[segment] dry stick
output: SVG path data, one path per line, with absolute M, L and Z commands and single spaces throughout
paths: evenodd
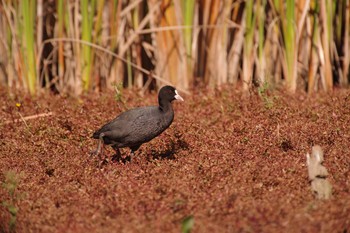
M 21 118 L 21 119 L 24 123 L 29 133 L 33 136 L 33 134 L 30 130 L 28 125 L 23 117 L 21 113 L 18 112 Z
M 20 117 L 20 119 L 17 119 L 9 121 L 4 122 L 4 124 L 15 123 L 20 122 L 21 120 L 25 123 L 26 127 L 28 127 L 29 129 L 29 127 L 26 122 L 26 120 L 37 119 L 35 118 L 45 117 L 53 115 L 53 112 L 49 112 L 47 113 L 38 114 L 24 117 L 23 117 L 21 113 L 19 113 Z
M 170 31 L 177 30 L 181 30 L 190 28 L 209 29 L 215 29 L 224 27 L 231 28 L 241 28 L 242 26 L 232 21 L 230 21 L 230 25 L 219 24 L 215 25 L 185 25 L 169 26 L 154 28 L 150 29 L 146 29 L 137 31 L 138 34 L 150 34 L 156 32 Z M 117 37 L 115 36 L 110 36 L 105 39 L 111 39 Z
M 135 1 L 131 3 L 123 9 L 120 13 L 120 18 L 121 18 L 125 16 L 132 10 L 135 8 L 136 8 L 137 5 L 142 2 L 142 0 L 139 0 Z M 159 5 L 161 4 L 156 4 Z
M 279 141 L 280 137 L 280 125 L 281 124 L 277 123 L 277 141 Z
M 12 35 L 17 35 L 15 34 L 16 30 L 13 22 L 12 24 L 11 16 L 11 12 L 15 10 L 9 8 L 13 8 L 7 5 L 4 0 L 2 0 L 1 3 L 4 14 L 5 12 L 5 17 L 7 21 Z M 11 47 L 13 48 L 12 54 L 14 54 L 14 62 L 20 66 L 22 65 L 22 64 L 19 57 L 19 51 L 18 51 L 20 47 L 19 44 L 18 39 L 14 36 L 12 40 L 15 46 Z M 8 82 L 6 82 L 10 84 L 10 87 L 13 82 L 12 78 L 13 79 L 12 75 L 9 75 L 8 80 Z M 21 77 L 19 80 L 21 81 Z M 24 84 L 25 86 L 25 81 Z M 20 68 L 22 68 L 21 66 Z
M 156 6 L 152 8 L 150 13 L 143 19 L 138 28 L 129 38 L 127 42 L 125 44 L 121 49 L 118 56 L 122 57 L 126 51 L 130 46 L 138 35 L 147 34 L 158 32 L 180 30 L 191 28 L 198 29 L 198 34 L 200 30 L 201 29 L 207 29 L 214 28 L 214 29 L 226 27 L 227 28 L 241 28 L 241 25 L 237 24 L 232 21 L 230 21 L 230 25 L 225 24 L 207 25 L 183 25 L 171 26 L 161 27 L 149 29 L 138 29 L 140 28 L 144 28 L 149 21 L 150 21 L 154 11 L 158 8 Z M 111 39 L 115 37 L 116 36 L 112 36 L 110 37 L 105 38 L 107 39 Z M 178 89 L 183 91 L 183 89 L 179 88 Z M 152 76 L 149 73 L 148 76 Z
M 302 29 L 304 25 L 307 14 L 309 12 L 310 4 L 310 0 L 306 0 L 305 4 L 303 5 L 306 6 L 303 10 L 302 15 L 299 21 L 297 31 L 297 42 L 298 44 L 301 36 L 302 30 Z
M 39 83 L 43 83 L 44 78 L 45 78 L 46 86 L 47 90 L 54 82 L 55 84 L 56 76 L 53 80 L 49 81 L 47 78 L 47 74 L 46 76 L 45 72 L 47 69 L 48 65 L 53 64 L 53 56 L 55 52 L 56 48 L 53 48 L 53 49 L 44 60 L 43 63 L 43 72 L 39 73 L 41 72 L 37 73 L 37 74 L 41 74 L 39 75 Z
M 134 33 L 130 35 L 128 40 L 127 41 L 124 45 L 124 46 L 120 48 L 119 55 L 120 57 L 124 56 L 124 55 L 127 50 L 139 35 L 141 35 L 140 31 L 142 31 L 142 27 L 143 28 L 148 24 L 151 19 L 151 15 L 155 14 L 153 13 L 159 8 L 157 8 L 160 4 L 159 2 L 157 5 L 153 7 L 147 15 L 142 20 L 139 24 L 139 26 Z
M 157 80 L 161 81 L 163 83 L 167 84 L 172 85 L 172 83 L 166 80 L 165 80 L 158 76 L 143 68 L 125 59 L 103 47 L 100 46 L 89 42 L 78 39 L 62 38 L 54 38 L 52 39 L 48 39 L 44 41 L 43 42 L 38 54 L 39 54 L 37 61 L 37 65 L 41 58 L 43 47 L 46 43 L 61 41 L 68 42 L 76 42 L 93 47 L 94 48 L 102 51 L 126 63 L 131 65 L 134 68 L 152 77 Z M 190 92 L 185 90 L 181 88 L 178 88 L 178 90 L 190 96 Z
M 107 53 L 108 54 L 124 62 L 129 64 L 134 68 L 135 68 L 153 78 L 162 82 L 166 84 L 171 84 L 171 82 L 167 81 L 143 68 L 138 66 L 132 62 L 128 61 L 117 54 L 112 52 L 105 48 L 95 44 L 78 39 L 64 38 L 52 38 L 54 39 L 49 39 L 42 42 L 38 55 L 39 54 L 37 61 L 37 67 L 42 55 L 42 51 L 45 44 L 47 43 L 60 41 L 71 42 L 76 42 L 91 46 L 92 47 Z M 147 34 L 155 32 L 167 31 L 172 30 L 181 30 L 187 28 L 198 28 L 203 29 L 218 28 L 226 26 L 226 27 L 231 28 L 240 28 L 241 26 L 240 25 L 233 22 L 231 22 L 231 25 L 192 25 L 184 26 L 186 25 L 172 26 L 155 28 L 151 29 L 139 30 L 138 29 L 137 34 Z M 177 88 L 186 94 L 190 95 L 190 92 L 187 91 L 181 88 Z M 107 37 L 107 39 L 111 39 L 115 36 L 111 37 Z
M 343 80 L 341 80 L 341 85 L 347 85 L 349 81 L 348 80 L 349 65 L 350 61 L 349 52 L 349 24 L 350 18 L 349 1 L 346 1 L 346 4 L 345 9 L 347 9 L 345 13 L 345 23 L 344 38 L 343 57 Z
M 144 93 L 148 88 L 151 83 L 152 79 L 151 80 L 152 75 L 152 71 L 148 78 L 143 88 L 142 89 L 141 93 L 144 94 Z
M 43 0 L 38 0 L 37 3 L 37 33 L 36 31 L 37 39 L 37 47 L 41 47 L 40 46 L 42 40 L 43 34 Z
M 228 82 L 231 83 L 236 83 L 238 79 L 238 74 L 237 70 L 239 70 L 239 65 L 240 57 L 243 46 L 244 40 L 245 26 L 245 22 L 246 21 L 242 20 L 242 26 L 235 34 L 233 45 L 230 49 L 228 55 L 229 62 L 228 67 Z M 243 14 L 242 18 L 246 17 L 245 16 L 245 12 L 243 12 Z
M 343 78 L 343 73 L 341 69 L 341 64 L 339 55 L 337 50 L 336 47 L 335 41 L 333 41 L 332 46 L 334 53 L 334 60 L 336 64 L 336 68 L 338 68 L 338 70 L 339 80 L 343 80 L 344 76 Z

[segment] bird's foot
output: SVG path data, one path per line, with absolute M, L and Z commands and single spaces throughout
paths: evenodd
M 129 163 L 130 163 L 132 159 L 131 156 L 128 156 L 124 158 L 123 157 L 122 161 L 124 164 Z
M 112 162 L 117 163 L 122 162 L 124 164 L 131 162 L 131 160 L 130 156 L 125 157 L 123 158 L 122 156 L 114 155 L 111 160 Z
M 94 150 L 90 152 L 90 156 L 96 156 L 100 154 L 100 150 L 96 150 L 98 149 Z
M 98 165 L 100 169 L 101 167 L 108 164 L 109 163 L 108 159 L 102 159 L 104 160 L 99 160 L 98 164 L 99 163 Z
M 113 162 L 118 162 L 122 161 L 122 159 L 120 155 L 121 154 L 117 154 L 113 155 L 113 156 L 111 160 Z

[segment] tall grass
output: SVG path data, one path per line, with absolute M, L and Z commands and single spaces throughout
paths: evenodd
M 265 35 L 264 30 L 265 24 L 265 20 L 266 16 L 264 11 L 266 6 L 267 0 L 258 0 L 257 3 L 257 11 L 256 15 L 258 22 L 258 53 L 257 74 L 257 78 L 259 83 L 265 83 L 267 73 L 266 72 L 266 59 L 264 51 Z
M 285 20 L 283 22 L 283 33 L 285 48 L 286 69 L 285 73 L 287 84 L 287 86 L 293 93 L 296 89 L 296 84 L 297 66 L 296 55 L 297 51 L 296 40 L 295 8 L 295 2 L 292 0 L 286 0 Z M 281 13 L 285 10 L 281 9 Z M 283 19 L 284 14 L 281 14 Z M 279 4 L 282 5 L 284 4 Z
M 333 7 L 332 0 L 326 0 L 324 1 L 320 1 L 320 13 L 323 20 L 322 21 L 322 34 L 321 36 L 324 59 L 323 63 L 321 67 L 321 75 L 324 75 L 324 86 L 326 90 L 331 90 L 333 87 L 332 61 L 333 58 L 332 53 L 333 55 L 334 51 L 332 51 L 333 38 L 333 24 L 332 26 L 333 20 Z
M 92 42 L 92 38 L 93 20 L 95 12 L 96 2 L 95 0 L 81 0 L 81 5 L 82 29 L 82 40 L 88 42 Z M 85 91 L 89 89 L 90 85 L 91 76 L 92 60 L 92 54 L 91 47 L 86 45 L 82 45 L 82 58 L 81 56 L 82 64 L 82 74 L 83 88 Z
M 337 17 L 339 18 L 339 22 L 337 22 L 339 30 L 340 31 L 339 36 L 339 41 L 341 41 L 338 45 L 337 47 L 341 47 L 341 43 L 342 44 L 344 45 L 342 49 L 343 54 L 342 67 L 342 74 L 343 72 L 342 78 L 340 81 L 341 85 L 344 86 L 348 85 L 349 81 L 349 76 L 350 54 L 350 49 L 349 45 L 350 41 L 349 39 L 350 35 L 349 25 L 350 27 L 350 10 L 346 10 L 350 8 L 350 1 L 348 0 L 343 0 L 340 8 L 339 11 L 343 12 L 342 17 Z
M 22 9 L 23 21 L 23 26 L 22 30 L 23 36 L 22 45 L 23 53 L 24 57 L 23 58 L 25 66 L 25 70 L 27 74 L 25 77 L 29 90 L 31 94 L 35 94 L 36 90 L 36 66 L 34 48 L 35 44 L 34 35 L 34 26 L 35 22 L 34 20 L 35 0 L 29 0 L 27 1 L 23 1 Z
M 57 8 L 58 14 L 57 18 L 58 18 L 57 24 L 58 30 L 58 36 L 59 38 L 63 38 L 64 36 L 64 14 L 65 8 L 64 10 L 65 1 L 63 0 L 58 0 L 57 3 Z M 59 41 L 58 44 L 58 76 L 60 80 L 63 80 L 64 72 L 65 68 L 64 54 L 64 43 L 63 41 Z
M 247 91 L 249 89 L 252 82 L 253 73 L 253 69 L 255 53 L 254 38 L 255 32 L 256 18 L 256 14 L 253 13 L 254 1 L 252 0 L 247 0 L 246 2 L 245 13 L 245 23 L 246 27 L 244 45 L 243 67 L 243 90 Z
M 310 8 L 314 13 L 313 14 L 310 21 L 311 27 L 311 43 L 312 45 L 309 54 L 308 78 L 308 92 L 311 93 L 316 89 L 316 80 L 317 70 L 319 66 L 320 62 L 320 56 L 318 56 L 318 48 L 320 44 L 320 29 L 318 21 L 319 19 L 318 15 L 319 11 L 319 6 L 318 1 L 314 1 L 314 2 Z
M 194 30 L 195 29 L 190 27 L 193 25 L 195 12 L 195 1 L 193 0 L 182 0 L 181 3 L 183 23 L 186 26 L 183 32 L 184 41 L 183 41 L 185 49 L 185 56 L 186 62 L 185 73 L 186 77 L 184 81 L 186 83 L 185 88 L 188 88 L 190 82 L 192 82 L 193 78 L 193 60 L 194 60 L 192 52 L 192 44 Z
M 349 85 L 349 69 L 350 59 L 349 44 L 350 28 L 349 0 L 334 1 L 328 0 L 321 1 L 311 0 L 294 1 L 288 0 L 247 0 L 243 1 L 227 0 L 222 1 L 206 0 L 129 0 L 114 0 L 110 1 L 82 0 L 35 1 L 1 0 L 0 7 L 3 13 L 0 17 L 0 51 L 5 59 L 0 59 L 0 83 L 4 86 L 26 90 L 32 94 L 45 86 L 55 91 L 79 94 L 83 91 L 95 90 L 99 91 L 123 83 L 123 87 L 136 87 L 143 90 L 166 84 L 176 85 L 179 89 L 186 91 L 198 85 L 219 86 L 225 84 L 247 91 L 268 81 L 270 87 L 282 87 L 290 91 L 305 90 L 309 93 L 320 90 L 331 91 L 334 85 L 345 87 Z M 110 52 L 95 50 L 102 47 Z

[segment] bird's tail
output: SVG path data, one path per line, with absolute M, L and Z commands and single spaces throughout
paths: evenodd
M 100 132 L 98 131 L 97 131 L 93 133 L 92 138 L 97 139 L 99 139 Z

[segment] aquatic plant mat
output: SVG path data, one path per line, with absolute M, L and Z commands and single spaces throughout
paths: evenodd
M 125 91 L 117 96 L 112 92 L 100 94 L 91 93 L 78 99 L 47 94 L 33 99 L 14 95 L 10 97 L 6 91 L 0 91 L 0 200 L 0 232 L 14 231 L 19 232 L 177 232 L 190 227 L 194 232 L 350 232 L 350 90 L 336 90 L 330 94 L 316 94 L 311 96 L 301 93 L 291 95 L 263 90 L 252 92 L 247 98 L 241 98 L 243 94 L 224 88 L 220 90 L 199 90 L 191 96 L 184 95 L 185 102 L 174 103 L 175 119 L 170 128 L 157 138 L 141 147 L 131 163 L 105 163 L 99 169 L 97 158 L 89 158 L 89 152 L 95 148 L 97 141 L 90 138 L 92 133 L 103 124 L 127 108 L 156 104 L 157 96 L 154 92 L 143 97 L 131 91 Z M 324 165 L 329 173 L 329 180 L 333 187 L 333 194 L 331 200 L 317 200 L 311 190 L 306 165 L 306 155 L 316 143 L 324 150 Z M 110 158 L 113 154 L 113 150 L 107 146 L 103 154 Z M 125 148 L 121 153 L 129 153 Z

